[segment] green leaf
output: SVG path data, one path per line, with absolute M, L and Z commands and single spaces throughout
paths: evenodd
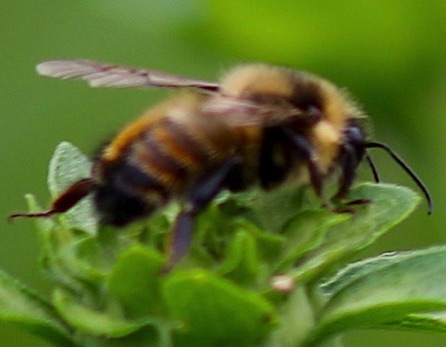
M 444 319 L 446 307 L 446 245 L 425 250 L 396 253 L 392 255 L 382 256 L 350 266 L 335 277 L 328 285 L 325 290 L 332 294 L 324 310 L 318 327 L 311 338 L 313 342 L 334 333 L 357 328 L 400 327 L 408 329 L 444 331 L 446 327 Z
M 124 337 L 136 332 L 147 325 L 153 325 L 157 324 L 156 320 L 151 317 L 137 320 L 128 320 L 112 313 L 97 311 L 76 302 L 73 297 L 63 290 L 59 289 L 54 292 L 54 304 L 60 315 L 74 328 L 80 332 L 97 336 L 109 338 L 117 338 Z
M 348 200 L 371 200 L 368 204 L 358 206 L 351 218 L 344 222 L 330 227 L 320 247 L 306 254 L 305 259 L 290 275 L 298 281 L 311 278 L 320 275 L 337 261 L 350 257 L 362 249 L 368 246 L 410 214 L 416 207 L 420 199 L 417 194 L 408 188 L 387 184 L 377 184 L 365 183 L 354 188 L 349 195 Z
M 258 257 L 266 260 L 271 260 L 276 259 L 277 253 L 281 248 L 284 241 L 283 237 L 277 234 L 267 231 L 261 230 L 253 221 L 255 213 L 242 204 L 234 197 L 229 197 L 227 192 L 214 201 L 199 215 L 194 233 L 194 240 L 191 254 L 193 258 L 203 265 L 206 263 L 211 264 L 220 263 L 220 260 L 230 254 L 236 256 L 235 251 L 230 249 L 234 247 L 234 239 L 239 231 L 247 232 L 258 245 L 257 249 L 261 251 Z M 237 194 L 237 197 L 243 196 L 243 200 L 247 198 L 247 194 Z M 229 266 L 228 262 L 233 264 L 233 260 L 228 259 L 224 267 Z M 224 271 L 230 271 L 227 267 Z
M 18 326 L 55 344 L 61 346 L 74 346 L 73 342 L 70 337 L 70 333 L 62 321 L 60 320 L 55 311 L 47 302 L 15 279 L 5 273 L 0 271 L 0 321 Z
M 327 210 L 311 210 L 307 211 L 302 211 L 298 213 L 284 225 L 283 233 L 286 237 L 286 241 L 280 255 L 280 259 L 277 263 L 277 269 L 281 269 L 285 267 L 293 264 L 303 255 L 319 246 L 323 242 L 325 234 L 330 227 L 340 223 L 349 219 L 351 216 L 347 214 L 337 214 Z
M 439 332 L 446 333 L 446 309 L 445 311 L 441 311 L 429 313 L 409 314 L 402 319 L 392 322 L 387 322 L 379 326 L 379 328 L 388 329 L 408 330 L 413 331 L 422 331 Z
M 289 186 L 283 185 L 271 190 L 266 191 L 262 190 L 255 190 L 245 193 L 237 194 L 236 196 L 238 200 L 246 206 L 255 211 L 257 219 L 263 230 L 274 233 L 278 233 L 282 231 L 284 225 L 290 218 L 294 217 L 299 210 L 303 205 L 305 189 L 300 189 L 297 187 L 290 188 Z
M 41 243 L 42 251 L 41 263 L 46 273 L 52 277 L 59 285 L 63 285 L 76 291 L 82 291 L 83 282 L 98 283 L 104 276 L 104 266 L 98 266 L 103 258 L 97 243 L 97 239 L 92 236 L 83 234 L 78 236 L 70 230 L 56 223 L 51 218 L 36 218 L 35 221 Z M 33 195 L 29 194 L 26 197 L 30 212 L 38 212 L 43 211 L 37 203 Z
M 229 247 L 228 252 L 223 263 L 221 265 L 219 272 L 230 278 L 239 284 L 252 285 L 256 284 L 256 280 L 258 279 L 261 266 L 256 241 L 253 236 L 243 229 L 236 232 L 236 233 Z
M 234 220 L 233 227 L 236 230 L 243 230 L 252 235 L 256 242 L 258 246 L 257 248 L 260 258 L 269 262 L 275 263 L 277 258 L 277 254 L 281 251 L 286 240 L 282 235 L 261 229 L 250 221 L 245 219 L 241 218 Z
M 335 295 L 340 291 L 352 283 L 361 278 L 387 267 L 400 262 L 406 257 L 411 257 L 413 256 L 412 252 L 403 253 L 389 252 L 372 258 L 368 258 L 354 263 L 349 264 L 345 267 L 337 272 L 334 276 L 324 282 L 321 286 L 321 288 L 324 294 L 331 297 Z
M 165 262 L 162 256 L 152 249 L 144 248 L 141 246 L 135 246 L 123 252 L 116 262 L 108 281 L 108 287 L 111 293 L 117 297 L 130 317 L 138 317 L 149 314 L 159 313 L 163 307 L 160 290 L 160 278 L 164 276 L 161 273 Z
M 316 318 L 314 314 L 314 310 L 308 297 L 304 286 L 297 286 L 289 295 L 285 303 L 281 305 L 279 315 L 280 313 L 280 320 L 279 324 L 268 338 L 264 347 L 295 347 L 300 346 L 308 334 L 314 326 Z
M 203 270 L 172 273 L 166 280 L 164 290 L 165 300 L 173 316 L 182 320 L 184 327 L 178 337 L 184 345 L 231 346 L 243 346 L 252 344 L 270 331 L 277 319 L 273 306 L 261 296 L 237 286 L 227 280 L 223 279 Z
M 100 287 L 109 271 L 113 263 L 113 257 L 104 250 L 96 237 L 89 236 L 84 234 L 84 236 L 70 239 L 68 243 L 62 243 L 54 244 L 53 264 L 54 266 L 53 270 L 58 270 L 64 277 L 68 277 L 77 282 L 93 285 Z
M 79 149 L 68 142 L 61 142 L 56 148 L 49 165 L 48 182 L 49 189 L 53 198 L 55 198 L 65 191 L 71 185 L 80 179 L 90 177 L 92 165 L 90 161 Z M 60 217 L 67 229 L 77 229 L 93 235 L 97 233 L 98 226 L 96 216 L 94 215 L 91 197 L 86 197 L 71 209 Z

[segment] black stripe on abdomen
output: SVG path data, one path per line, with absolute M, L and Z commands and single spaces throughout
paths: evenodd
M 169 193 L 162 183 L 155 178 L 142 171 L 137 167 L 125 160 L 114 164 L 113 167 L 108 169 L 103 181 L 94 193 L 94 202 L 99 215 L 101 224 L 120 226 L 124 226 L 136 220 L 149 215 L 169 200 Z

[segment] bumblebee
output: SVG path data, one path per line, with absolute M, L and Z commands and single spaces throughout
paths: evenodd
M 50 210 L 40 213 L 15 214 L 10 217 L 46 217 L 67 211 L 91 193 L 101 224 L 121 227 L 147 216 L 174 199 L 183 203 L 175 222 L 168 256 L 170 264 L 174 264 L 184 256 L 191 241 L 195 218 L 221 190 L 239 191 L 257 185 L 267 190 L 286 182 L 292 182 L 298 186 L 310 185 L 325 206 L 330 207 L 330 201 L 342 202 L 351 188 L 359 164 L 365 159 L 370 165 L 376 181 L 380 181 L 376 169 L 366 151 L 371 148 L 383 148 L 409 174 L 424 194 L 428 203 L 428 212 L 432 213 L 433 203 L 429 191 L 408 165 L 385 144 L 368 141 L 360 119 L 366 116 L 346 93 L 327 80 L 309 73 L 263 64 L 241 65 L 229 71 L 218 84 L 158 72 L 81 60 L 49 61 L 38 65 L 37 70 L 40 75 L 64 79 L 77 78 L 85 80 L 93 87 L 131 88 L 136 87 L 155 87 L 187 90 L 151 108 L 139 118 L 132 122 L 100 149 L 94 161 L 91 176 L 75 182 L 53 202 Z M 331 199 L 325 198 L 324 185 L 331 176 L 338 176 L 337 191 Z

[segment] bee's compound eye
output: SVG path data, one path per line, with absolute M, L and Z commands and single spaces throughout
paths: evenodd
M 349 143 L 355 146 L 364 146 L 365 144 L 365 135 L 363 131 L 359 125 L 355 124 L 351 124 L 351 125 L 347 127 L 345 131 L 345 135 Z

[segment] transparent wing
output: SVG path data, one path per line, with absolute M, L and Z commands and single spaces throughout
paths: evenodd
M 210 98 L 203 106 L 203 113 L 209 117 L 218 117 L 234 126 L 258 126 L 269 127 L 286 125 L 291 123 L 298 124 L 296 123 L 308 124 L 317 121 L 313 115 L 285 103 L 280 105 L 276 104 L 260 103 L 245 99 L 236 98 L 219 94 Z
M 39 74 L 45 76 L 63 79 L 81 79 L 87 81 L 91 87 L 102 88 L 123 88 L 146 87 L 181 88 L 195 88 L 207 92 L 215 92 L 219 90 L 218 84 L 167 74 L 160 72 L 121 66 L 85 60 L 56 60 L 54 61 L 48 61 L 37 65 L 36 69 Z

